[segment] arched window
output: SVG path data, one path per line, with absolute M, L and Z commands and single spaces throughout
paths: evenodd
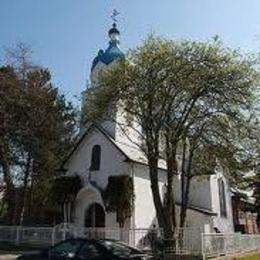
M 96 145 L 92 148 L 92 152 L 91 163 L 90 170 L 96 171 L 100 169 L 101 153 L 101 149 L 100 145 Z
M 227 217 L 226 199 L 225 188 L 225 184 L 222 178 L 221 178 L 219 179 L 218 180 L 219 195 L 220 211 L 220 216 L 223 217 Z

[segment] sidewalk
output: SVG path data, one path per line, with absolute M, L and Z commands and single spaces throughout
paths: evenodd
M 4 250 L 0 250 L 0 260 L 11 260 L 15 259 L 20 255 L 26 253 L 31 253 L 36 251 L 24 251 L 20 250 L 22 251 L 16 250 L 12 251 L 10 250 L 6 251 Z
M 0 252 L 0 260 L 12 260 L 17 258 L 17 256 L 21 255 L 19 254 L 10 254 L 10 251 L 9 253 L 7 252 Z
M 260 251 L 254 251 L 250 252 L 242 254 L 237 254 L 225 256 L 221 256 L 216 258 L 213 259 L 215 260 L 243 260 L 247 259 L 247 258 L 251 260 L 252 259 L 258 259 L 256 260 L 260 259 Z

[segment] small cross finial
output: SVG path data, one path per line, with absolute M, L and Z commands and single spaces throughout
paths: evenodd
M 115 9 L 113 9 L 113 11 L 111 17 L 115 24 L 117 21 L 117 17 L 120 13 Z

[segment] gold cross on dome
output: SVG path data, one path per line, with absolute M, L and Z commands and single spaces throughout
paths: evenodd
M 115 9 L 114 8 L 111 16 L 111 17 L 114 22 L 117 22 L 117 17 L 120 13 Z

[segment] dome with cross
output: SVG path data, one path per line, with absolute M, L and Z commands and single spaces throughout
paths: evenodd
M 114 61 L 120 59 L 124 59 L 125 57 L 124 53 L 121 50 L 119 46 L 119 42 L 120 33 L 117 27 L 116 23 L 115 22 L 110 30 L 109 29 L 108 35 L 110 39 L 108 48 L 105 51 L 101 49 L 102 50 L 99 50 L 98 54 L 93 61 L 91 69 L 92 71 L 100 61 L 101 62 L 107 65 L 108 65 Z

